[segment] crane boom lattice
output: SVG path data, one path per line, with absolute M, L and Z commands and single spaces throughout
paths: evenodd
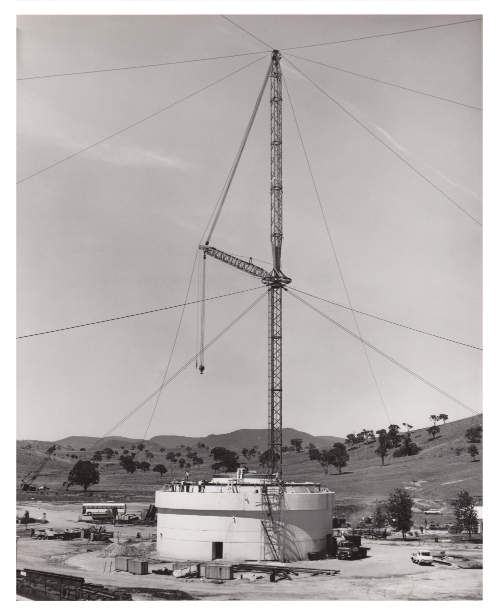
M 282 90 L 281 53 L 274 49 L 264 85 L 268 79 L 270 83 L 270 234 L 273 267 L 269 272 L 254 264 L 209 245 L 212 228 L 205 244 L 198 246 L 203 253 L 248 274 L 258 277 L 268 288 L 268 462 L 268 471 L 282 479 L 282 398 L 283 394 L 282 379 L 282 290 L 292 281 L 281 272 L 281 252 L 283 236 L 283 221 L 282 150 Z M 261 89 L 257 104 L 259 104 L 263 89 Z

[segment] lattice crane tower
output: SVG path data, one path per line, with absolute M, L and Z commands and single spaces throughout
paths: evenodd
M 269 272 L 252 263 L 229 254 L 209 245 L 208 241 L 200 247 L 204 254 L 204 259 L 208 255 L 261 279 L 268 288 L 268 439 L 269 467 L 272 474 L 278 473 L 281 478 L 282 470 L 282 397 L 283 393 L 282 380 L 282 291 L 292 280 L 281 272 L 281 251 L 283 236 L 283 196 L 282 173 L 282 88 L 281 55 L 278 50 L 273 50 L 271 64 L 267 77 L 270 82 L 270 118 L 271 122 L 270 165 L 271 174 L 270 181 L 270 236 L 272 252 L 273 269 Z

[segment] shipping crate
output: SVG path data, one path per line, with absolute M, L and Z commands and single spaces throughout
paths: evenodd
M 129 563 L 132 559 L 129 557 L 120 556 L 116 556 L 115 559 L 115 570 L 118 571 L 128 571 L 129 569 Z
M 128 571 L 133 574 L 138 575 L 145 575 L 149 573 L 148 566 L 148 561 L 130 560 L 128 564 Z
M 219 564 L 212 564 L 207 563 L 200 565 L 200 576 L 208 579 L 231 580 L 233 579 L 233 569 L 231 565 Z

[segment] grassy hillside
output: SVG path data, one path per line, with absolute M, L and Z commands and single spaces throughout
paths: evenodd
M 326 475 L 318 462 L 309 460 L 308 453 L 285 452 L 283 460 L 286 479 L 318 481 L 336 492 L 340 511 L 369 512 L 376 500 L 384 500 L 390 491 L 397 487 L 404 487 L 411 491 L 418 509 L 441 507 L 449 508 L 450 502 L 461 488 L 477 496 L 482 496 L 482 462 L 473 462 L 467 451 L 465 432 L 470 426 L 482 424 L 482 415 L 441 425 L 440 435 L 432 440 L 424 429 L 412 431 L 413 440 L 422 448 L 418 455 L 404 458 L 395 458 L 390 454 L 382 467 L 380 458 L 375 454 L 376 444 L 360 444 L 349 450 L 350 461 L 340 476 L 332 466 Z M 119 466 L 118 457 L 124 448 L 129 450 L 140 441 L 121 437 L 110 437 L 99 444 L 99 449 L 110 447 L 117 452 L 112 459 L 100 462 L 101 481 L 89 498 L 117 496 L 121 498 L 151 500 L 155 489 L 173 476 L 182 479 L 185 471 L 165 459 L 167 452 L 177 452 L 185 458 L 190 446 L 204 462 L 199 467 L 190 469 L 191 479 L 210 478 L 212 460 L 209 456 L 210 447 L 224 446 L 238 452 L 241 460 L 253 470 L 261 470 L 255 457 L 247 461 L 241 453 L 241 449 L 255 446 L 262 451 L 266 445 L 266 430 L 239 430 L 228 434 L 212 435 L 202 438 L 167 436 L 159 436 L 145 442 L 145 452 L 136 450 L 136 459 L 143 460 L 147 449 L 153 456 L 150 460 L 151 466 L 161 463 L 167 467 L 168 475 L 161 478 L 158 473 L 137 471 L 129 475 Z M 85 459 L 90 453 L 79 449 L 90 444 L 89 437 L 69 437 L 57 443 L 58 448 L 35 483 L 49 486 L 51 490 L 45 498 L 82 498 L 76 486 L 66 492 L 62 485 L 77 458 Z M 36 441 L 18 441 L 18 482 L 27 472 L 36 468 L 44 458 L 44 452 L 51 443 Z M 330 446 L 339 437 L 317 437 L 291 429 L 285 429 L 283 442 L 288 444 L 291 438 L 302 438 L 305 445 L 313 441 L 320 447 Z

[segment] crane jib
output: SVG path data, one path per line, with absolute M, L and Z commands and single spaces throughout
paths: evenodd
M 268 79 L 270 88 L 270 237 L 273 266 L 270 272 L 254 264 L 251 259 L 245 260 L 209 245 L 214 224 L 207 237 L 205 244 L 199 246 L 205 259 L 209 256 L 237 269 L 260 279 L 268 288 L 268 452 L 267 450 L 269 472 L 277 477 L 282 479 L 282 291 L 292 280 L 281 272 L 281 253 L 283 237 L 283 196 L 282 173 L 282 90 L 281 55 L 278 50 L 273 50 L 269 70 L 257 100 L 257 109 L 264 88 Z M 253 113 L 249 127 L 253 123 Z M 220 207 L 217 211 L 217 219 L 220 212 Z M 246 136 L 243 142 L 243 148 L 246 141 Z M 201 287 L 204 289 L 204 280 Z

